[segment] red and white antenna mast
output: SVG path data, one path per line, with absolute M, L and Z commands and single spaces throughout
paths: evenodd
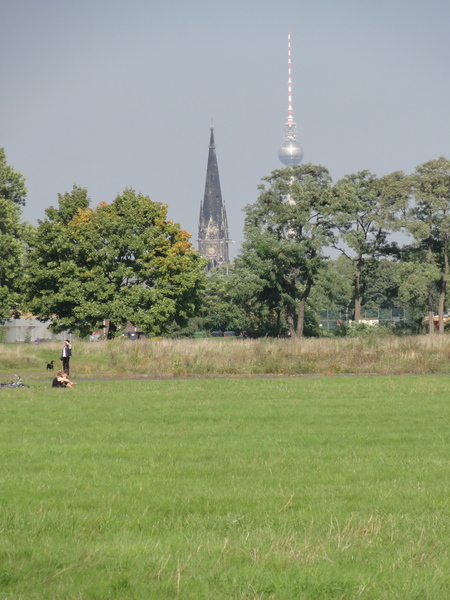
M 291 61 L 291 54 L 290 35 L 290 31 L 288 31 L 288 122 L 293 122 L 292 96 L 292 82 Z
M 278 154 L 280 161 L 287 166 L 291 166 L 299 164 L 303 157 L 303 151 L 302 149 L 296 140 L 296 132 L 297 126 L 293 119 L 292 94 L 292 75 L 291 52 L 291 40 L 290 31 L 288 31 L 288 114 L 287 121 L 285 124 L 285 134 L 283 142 L 279 149 Z

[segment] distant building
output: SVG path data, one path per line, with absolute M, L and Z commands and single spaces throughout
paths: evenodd
M 209 260 L 208 270 L 219 265 L 229 263 L 229 246 L 228 225 L 225 204 L 222 199 L 215 145 L 213 127 L 211 127 L 210 141 L 207 168 L 204 197 L 201 201 L 198 234 L 198 249 L 201 256 Z
M 120 327 L 116 330 L 113 331 L 111 337 L 119 334 L 123 337 L 126 337 L 131 340 L 137 340 L 143 337 L 147 337 L 139 328 L 129 321 L 127 321 L 126 325 L 123 329 Z M 110 339 L 110 322 L 107 318 L 103 322 L 103 327 L 101 336 L 105 338 Z

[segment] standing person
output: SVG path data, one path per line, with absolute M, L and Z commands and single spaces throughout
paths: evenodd
M 62 361 L 62 370 L 69 375 L 70 373 L 69 367 L 69 363 L 72 352 L 72 347 L 70 343 L 70 340 L 65 340 L 64 345 L 62 351 L 61 359 Z

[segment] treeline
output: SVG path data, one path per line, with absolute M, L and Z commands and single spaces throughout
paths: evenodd
M 450 198 L 450 161 L 442 157 L 417 167 L 412 175 L 396 172 L 380 178 L 367 171 L 347 176 L 333 184 L 326 168 L 310 164 L 275 171 L 263 179 L 256 202 L 245 207 L 244 243 L 228 278 L 215 273 L 207 284 L 207 309 L 204 316 L 206 326 L 219 327 L 219 316 L 213 314 L 213 308 L 221 306 L 223 316 L 230 315 L 220 328 L 233 329 L 232 322 L 246 323 L 241 329 L 252 335 L 319 335 L 317 313 L 327 308 L 339 310 L 358 323 L 362 308 L 405 308 L 410 316 L 409 331 L 416 333 L 420 330 L 425 313 L 429 315 L 429 332 L 435 331 L 433 315 L 438 314 L 438 332 L 444 333 L 449 269 Z M 397 239 L 403 239 L 407 242 L 401 245 Z M 220 304 L 219 289 L 224 300 Z M 347 329 L 342 326 L 336 334 Z
M 149 335 L 190 335 L 196 330 L 233 330 L 253 337 L 319 335 L 317 313 L 327 307 L 343 311 L 358 323 L 363 308 L 401 307 L 409 310 L 411 331 L 416 331 L 427 312 L 430 331 L 434 330 L 433 315 L 438 314 L 438 332 L 444 333 L 449 269 L 450 204 L 450 161 L 442 157 L 419 166 L 412 175 L 396 172 L 380 178 L 366 170 L 333 183 L 326 167 L 308 164 L 276 170 L 262 180 L 256 201 L 245 207 L 244 242 L 233 264 L 205 272 L 206 263 L 192 246 L 189 234 L 167 218 L 167 207 L 128 188 L 111 203 L 91 208 L 87 189 L 76 186 L 69 192 L 58 195 L 58 206 L 48 208 L 36 227 L 20 221 L 26 193 L 24 176 L 7 165 L 4 151 L 0 148 L 0 320 L 28 311 L 42 320 L 51 319 L 53 331 L 69 330 L 84 336 L 101 327 L 104 319 L 108 319 L 112 336 L 129 321 Z

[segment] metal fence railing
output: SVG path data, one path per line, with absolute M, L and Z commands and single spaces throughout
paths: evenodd
M 393 308 L 389 309 L 363 309 L 361 312 L 361 320 L 371 324 L 385 325 L 391 323 L 396 324 L 405 322 L 409 319 L 408 311 L 402 308 Z M 319 318 L 322 331 L 331 331 L 340 324 L 351 320 L 352 315 L 350 311 L 326 310 L 319 312 Z

